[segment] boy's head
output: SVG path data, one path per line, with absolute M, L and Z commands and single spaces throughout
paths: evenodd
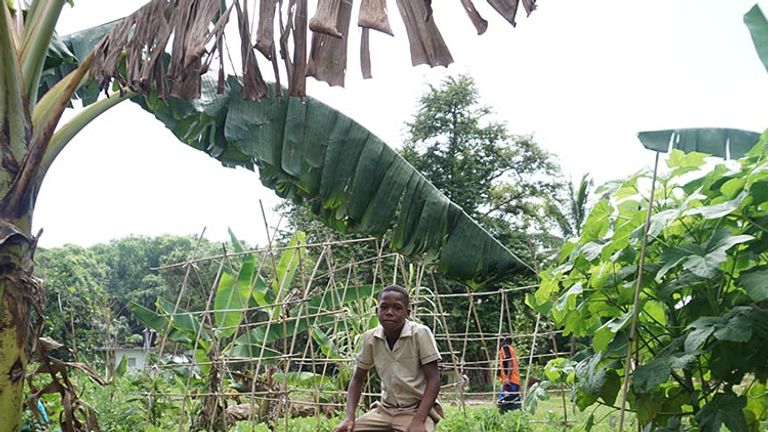
M 380 323 L 386 332 L 398 334 L 402 328 L 410 311 L 408 293 L 404 288 L 398 285 L 391 285 L 382 289 L 379 295 L 379 300 L 377 308 L 377 315 Z

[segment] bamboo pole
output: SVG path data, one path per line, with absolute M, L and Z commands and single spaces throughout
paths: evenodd
M 629 386 L 630 379 L 631 377 L 629 373 L 636 333 L 637 322 L 639 311 L 639 302 L 642 283 L 643 269 L 644 269 L 647 244 L 655 191 L 655 187 L 658 173 L 659 152 L 656 152 L 652 182 L 641 247 L 641 251 L 639 259 L 637 282 L 635 287 L 630 330 L 627 346 L 627 351 L 624 368 L 624 379 L 622 391 L 622 398 L 620 408 L 619 432 L 623 432 L 625 413 L 625 408 Z

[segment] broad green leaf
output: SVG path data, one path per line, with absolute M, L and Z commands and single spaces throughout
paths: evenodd
M 299 231 L 292 236 L 287 249 L 283 251 L 277 264 L 277 275 L 272 284 L 273 291 L 277 297 L 282 289 L 286 291 L 291 288 L 295 274 L 300 262 L 305 254 L 306 234 Z
M 236 280 L 227 272 L 222 272 L 216 291 L 216 295 L 214 301 L 214 318 L 220 337 L 227 338 L 235 334 L 243 316 L 245 310 L 248 306 L 254 278 L 255 256 L 250 253 L 244 258 Z
M 668 271 L 683 262 L 683 268 L 702 278 L 711 278 L 719 271 L 720 265 L 726 262 L 727 258 L 726 252 L 733 246 L 753 240 L 754 236 L 746 235 L 731 235 L 727 230 L 721 229 L 712 234 L 711 238 L 706 243 L 699 245 L 689 244 L 671 248 L 666 250 L 663 255 L 664 264 L 655 277 L 659 282 Z
M 758 430 L 759 422 L 768 420 L 768 390 L 765 384 L 756 381 L 751 384 L 746 396 L 747 400 L 746 406 L 744 411 L 747 416 L 747 420 L 752 424 L 750 430 Z
M 689 353 L 696 352 L 706 341 L 716 329 L 713 322 L 719 323 L 720 322 L 719 318 L 705 317 L 701 317 L 693 324 L 702 324 L 698 327 L 695 327 L 687 336 L 685 342 L 685 351 Z M 703 325 L 706 321 L 707 325 Z
M 311 335 L 314 341 L 318 343 L 322 353 L 329 359 L 340 359 L 341 357 L 338 352 L 338 350 L 334 343 L 331 341 L 327 334 L 317 327 L 313 327 L 311 330 Z
M 127 364 L 128 356 L 124 355 L 123 355 L 120 360 L 120 361 L 115 369 L 115 377 L 120 378 L 124 376 L 127 370 Z
M 608 232 L 610 217 L 613 211 L 613 210 L 608 200 L 603 199 L 594 206 L 586 220 L 582 229 L 582 235 L 580 239 L 580 244 L 585 244 L 591 241 L 595 241 L 599 240 Z
M 636 369 L 632 377 L 632 388 L 636 393 L 645 394 L 650 393 L 660 385 L 668 380 L 671 375 L 671 359 L 667 356 L 653 359 L 647 363 L 640 366 Z
M 174 304 L 169 302 L 161 297 L 158 297 L 156 304 L 159 310 L 171 318 L 171 324 L 173 328 L 188 335 L 193 341 L 197 339 L 207 346 L 207 342 L 210 338 L 207 332 L 202 330 L 202 325 L 192 312 L 188 312 L 180 308 L 175 308 Z
M 394 234 L 390 246 L 400 252 L 438 263 L 439 269 L 450 277 L 481 285 L 527 270 L 526 265 L 441 193 L 393 150 L 351 119 L 314 99 L 276 96 L 274 86 L 269 87 L 269 96 L 257 101 L 245 101 L 235 78 L 230 76 L 226 90 L 218 95 L 215 79 L 204 77 L 202 87 L 204 105 L 168 98 L 164 100 L 151 96 L 137 102 L 163 122 L 182 141 L 218 159 L 228 166 L 258 167 L 262 182 L 280 196 L 306 206 L 327 225 L 338 230 L 383 235 L 391 230 Z M 218 107 L 213 111 L 205 111 L 209 107 Z
M 596 331 L 593 338 L 593 346 L 596 351 L 600 352 L 604 352 L 616 334 L 618 332 L 625 328 L 631 319 L 631 312 L 628 312 L 620 316 L 613 318 L 607 322 Z
M 749 30 L 758 55 L 764 66 L 768 71 L 768 21 L 757 3 L 744 15 L 744 21 Z
M 742 191 L 735 199 L 718 204 L 695 208 L 689 210 L 684 213 L 686 216 L 695 215 L 701 215 L 706 219 L 715 219 L 723 217 L 731 213 L 737 209 L 748 195 L 747 191 Z
M 241 253 L 245 252 L 245 248 L 241 242 L 237 237 L 231 228 L 228 227 L 228 232 L 233 249 L 234 253 Z
M 162 334 L 169 329 L 169 321 L 167 317 L 158 314 L 136 303 L 130 303 L 127 308 L 142 322 L 149 328 L 154 330 L 160 334 Z
M 750 298 L 756 302 L 764 301 L 768 299 L 768 268 L 763 269 L 757 269 L 742 273 L 739 277 L 739 283 L 746 291 Z
M 733 178 L 727 181 L 720 187 L 720 190 L 726 198 L 733 198 L 737 196 L 741 192 L 742 192 L 746 183 L 746 178 L 740 177 L 736 177 L 738 178 Z
M 600 391 L 600 397 L 606 404 L 610 406 L 614 405 L 620 390 L 622 381 L 615 369 L 608 369 L 606 372 L 606 379 Z
M 647 424 L 656 418 L 663 406 L 664 396 L 662 392 L 657 391 L 649 394 L 642 394 L 636 395 L 636 416 L 639 423 L 643 425 Z
M 707 432 L 720 432 L 722 425 L 732 431 L 747 431 L 747 426 L 743 411 L 746 406 L 746 398 L 743 396 L 737 396 L 732 393 L 717 393 L 710 402 L 703 406 L 699 412 L 695 417 L 700 431 Z
M 576 364 L 576 374 L 579 378 L 577 385 L 576 398 L 576 402 L 579 409 L 583 410 L 590 405 L 595 402 L 600 395 L 607 379 L 606 368 L 601 366 L 602 356 L 598 353 Z
M 538 406 L 538 402 L 542 401 L 549 400 L 549 395 L 548 388 L 550 387 L 550 383 L 547 381 L 541 381 L 532 385 L 526 395 L 524 408 L 528 412 L 534 414 Z
M 261 275 L 256 275 L 253 283 L 252 292 L 252 296 L 253 298 L 259 306 L 264 307 L 271 314 L 272 307 L 266 307 L 269 305 L 273 305 L 274 295 L 267 283 Z
M 585 258 L 589 261 L 591 261 L 599 257 L 600 257 L 602 250 L 605 245 L 594 242 L 590 242 L 585 244 L 581 247 L 581 253 L 583 253 Z
M 728 155 L 733 159 L 739 158 L 749 151 L 759 140 L 760 134 L 754 132 L 737 129 L 717 128 L 691 128 L 689 129 L 677 129 L 639 132 L 638 137 L 643 145 L 650 150 L 661 152 L 667 152 L 670 148 L 677 149 L 687 153 L 692 152 L 704 153 L 723 158 Z
M 673 149 L 670 153 L 667 162 L 668 167 L 672 169 L 672 175 L 675 176 L 687 173 L 688 172 L 695 171 L 703 167 L 707 156 L 707 154 L 694 151 L 695 152 L 686 153 L 677 149 Z
M 644 303 L 642 310 L 642 313 L 649 317 L 645 320 L 652 323 L 657 323 L 663 326 L 667 324 L 667 319 L 666 308 L 663 302 L 655 301 L 651 300 Z
M 713 336 L 718 340 L 736 342 L 748 342 L 752 336 L 754 323 L 750 316 L 742 313 L 735 313 L 721 327 L 714 331 Z

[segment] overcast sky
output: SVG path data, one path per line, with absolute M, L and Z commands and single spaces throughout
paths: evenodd
M 404 124 L 413 115 L 416 102 L 428 83 L 437 84 L 448 74 L 468 73 L 476 79 L 482 102 L 495 110 L 496 119 L 506 122 L 511 133 L 534 135 L 539 144 L 557 157 L 565 173 L 575 179 L 588 172 L 599 182 L 623 177 L 651 164 L 654 156 L 640 146 L 635 134 L 641 130 L 715 126 L 763 131 L 768 125 L 768 75 L 758 59 L 742 19 L 755 0 L 540 1 L 538 10 L 527 19 L 520 15 L 516 29 L 507 24 L 482 0 L 473 1 L 490 26 L 485 35 L 477 36 L 457 1 L 435 1 L 435 16 L 456 62 L 448 68 L 411 67 L 405 33 L 394 3 L 390 2 L 390 18 L 396 38 L 372 32 L 373 80 L 361 80 L 358 58 L 359 31 L 350 38 L 347 88 L 330 88 L 309 78 L 308 93 L 351 116 L 396 148 L 402 141 Z M 40 243 L 44 248 L 70 243 L 86 246 L 129 235 L 196 234 L 206 228 L 208 239 L 225 240 L 228 226 L 249 243 L 264 244 L 264 224 L 259 207 L 260 199 L 268 211 L 278 202 L 271 191 L 260 186 L 258 175 L 243 169 L 227 169 L 206 155 L 177 142 L 160 122 L 127 101 L 96 120 L 61 153 L 43 184 L 35 215 L 35 229 L 45 228 Z M 129 0 L 113 1 L 76 0 L 74 9 L 66 6 L 58 30 L 67 33 L 127 15 L 146 2 Z M 278 222 L 277 217 L 267 214 L 271 227 Z M 768 0 L 757 2 L 768 12 Z

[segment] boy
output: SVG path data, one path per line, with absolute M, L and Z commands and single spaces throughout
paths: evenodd
M 406 319 L 410 312 L 409 297 L 405 289 L 397 285 L 389 285 L 380 292 L 377 313 L 380 324 L 377 328 L 365 332 L 362 337 L 362 347 L 356 359 L 356 370 L 348 387 L 347 417 L 335 428 L 334 432 L 370 431 L 433 432 L 436 423 L 442 416 L 442 410 L 437 399 L 440 387 L 438 368 L 438 362 L 441 358 L 432 333 L 429 328 Z M 364 382 L 371 367 L 375 367 L 381 381 L 381 401 L 374 403 L 370 412 L 356 420 L 355 414 L 361 395 Z

